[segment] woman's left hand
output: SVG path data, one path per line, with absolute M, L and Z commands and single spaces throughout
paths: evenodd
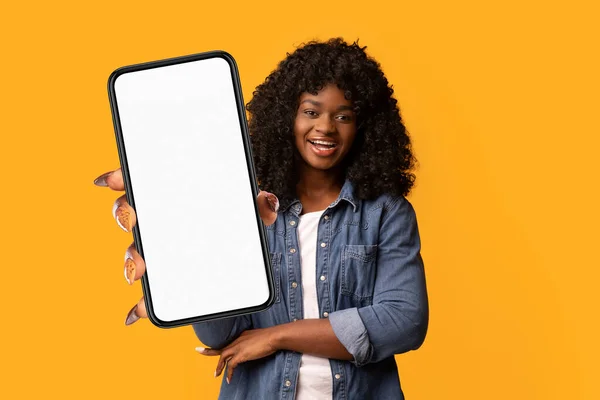
M 220 356 L 215 372 L 215 377 L 220 375 L 227 364 L 227 384 L 231 380 L 234 370 L 239 364 L 248 361 L 263 358 L 276 352 L 279 349 L 274 345 L 275 337 L 276 327 L 269 327 L 271 328 L 253 329 L 244 331 L 239 337 L 227 346 L 220 350 L 197 347 L 196 350 L 201 354 L 209 356 Z

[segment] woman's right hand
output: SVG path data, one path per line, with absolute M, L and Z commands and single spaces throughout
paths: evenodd
M 127 249 L 125 253 L 124 270 L 125 279 L 130 285 L 134 282 L 142 277 L 145 271 L 145 262 L 137 251 L 133 242 Z M 136 222 L 136 214 L 132 207 L 128 204 L 125 193 L 115 200 L 112 210 L 117 223 L 121 228 L 127 232 L 131 232 Z M 277 217 L 277 212 L 279 205 L 278 199 L 275 195 L 261 190 L 257 197 L 260 217 L 265 225 L 270 225 L 274 223 Z M 105 173 L 97 177 L 94 181 L 95 186 L 108 187 L 116 191 L 124 191 L 124 183 L 121 168 Z M 125 322 L 127 326 L 142 318 L 147 318 L 147 312 L 143 296 L 138 302 L 128 313 Z

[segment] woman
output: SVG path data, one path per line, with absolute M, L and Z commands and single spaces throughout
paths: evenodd
M 264 312 L 192 325 L 200 341 L 211 348 L 196 348 L 201 354 L 219 357 L 215 377 L 226 369 L 226 377 L 221 386 L 220 399 L 403 399 L 394 355 L 419 348 L 425 339 L 428 323 L 428 302 L 418 229 L 414 209 L 406 198 L 414 183 L 412 171 L 415 161 L 393 92 L 379 65 L 357 43 L 349 44 L 338 38 L 323 42 L 309 42 L 287 56 L 256 90 L 247 106 L 256 173 L 261 190 L 258 198 L 261 216 L 266 225 L 276 286 L 276 303 Z M 144 274 L 144 263 L 132 244 L 126 253 L 125 275 L 130 284 Z M 115 218 L 129 232 L 135 223 L 135 214 L 122 195 L 115 203 Z M 96 184 L 123 191 L 121 170 L 98 176 Z M 126 325 L 147 316 L 142 299 L 127 315 Z

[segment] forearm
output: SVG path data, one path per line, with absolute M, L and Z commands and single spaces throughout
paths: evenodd
M 273 346 L 279 350 L 289 350 L 321 357 L 344 360 L 352 360 L 353 356 L 349 353 L 341 342 L 337 338 L 328 319 L 306 319 L 280 325 L 273 327 Z

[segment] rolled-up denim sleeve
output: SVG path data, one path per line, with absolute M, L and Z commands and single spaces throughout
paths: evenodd
M 369 362 L 372 356 L 372 349 L 367 330 L 358 312 L 358 308 L 349 308 L 334 312 L 329 315 L 329 321 L 338 339 L 344 346 L 347 350 L 355 358 L 351 361 L 357 366 L 361 366 Z
M 234 340 L 244 331 L 252 328 L 252 323 L 250 315 L 242 315 L 242 316 L 227 318 L 211 321 L 196 323 L 192 324 L 195 334 L 202 343 L 211 348 L 220 349 L 226 346 Z
M 420 253 L 421 247 L 415 210 L 405 197 L 397 197 L 384 207 L 377 253 L 376 276 L 372 305 L 364 307 L 347 309 L 330 313 L 329 318 L 334 331 L 339 340 L 353 356 L 355 365 L 360 366 L 368 363 L 377 362 L 396 354 L 418 349 L 424 341 L 428 329 L 429 309 L 423 260 Z

